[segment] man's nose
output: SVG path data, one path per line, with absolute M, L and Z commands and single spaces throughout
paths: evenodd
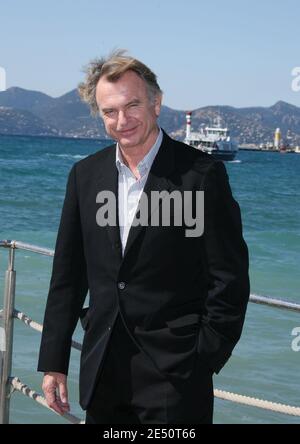
M 118 113 L 118 117 L 117 128 L 118 130 L 123 128 L 127 125 L 128 119 L 125 111 L 121 111 Z

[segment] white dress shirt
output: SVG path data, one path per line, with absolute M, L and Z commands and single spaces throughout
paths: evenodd
M 161 145 L 163 136 L 162 130 L 160 129 L 158 136 L 154 144 L 144 158 L 139 163 L 137 167 L 140 177 L 138 181 L 128 166 L 125 165 L 118 143 L 116 147 L 116 166 L 118 170 L 118 211 L 120 231 L 120 235 L 122 246 L 122 253 L 124 254 L 129 231 L 137 209 L 138 203 L 144 188 L 150 170 L 155 157 Z

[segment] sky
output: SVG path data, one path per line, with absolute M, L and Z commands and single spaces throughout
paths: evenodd
M 77 86 L 84 78 L 83 67 L 93 58 L 105 55 L 117 48 L 127 49 L 129 54 L 143 61 L 157 74 L 159 84 L 164 93 L 164 104 L 175 109 L 186 110 L 208 105 L 228 105 L 237 107 L 260 106 L 271 106 L 280 99 L 300 107 L 300 93 L 292 90 L 292 69 L 300 67 L 299 34 L 300 1 L 297 0 L 97 0 L 0 0 L 0 66 L 6 70 L 6 87 L 17 86 L 28 89 L 41 91 L 55 97 L 65 94 Z

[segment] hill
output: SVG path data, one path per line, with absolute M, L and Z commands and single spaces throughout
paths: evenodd
M 54 98 L 37 91 L 32 91 L 16 87 L 12 87 L 5 91 L 0 93 L 0 134 L 55 135 L 69 137 L 106 138 L 106 133 L 101 119 L 91 117 L 88 107 L 80 101 L 76 88 L 58 98 Z M 273 139 L 275 129 L 279 127 L 284 137 L 287 137 L 292 144 L 300 144 L 300 108 L 282 101 L 279 101 L 270 107 L 259 107 L 237 108 L 222 105 L 204 107 L 193 110 L 192 121 L 192 127 L 195 132 L 202 126 L 212 123 L 215 118 L 219 116 L 226 126 L 230 129 L 231 133 L 238 143 L 260 143 Z M 170 134 L 174 137 L 183 140 L 185 133 L 185 110 L 176 110 L 163 105 L 159 121 L 160 125 Z

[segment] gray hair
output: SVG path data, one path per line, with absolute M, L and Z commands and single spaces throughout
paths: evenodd
M 127 71 L 133 71 L 145 82 L 149 99 L 152 103 L 157 95 L 162 95 L 162 91 L 158 85 L 156 75 L 144 64 L 140 61 L 124 54 L 128 51 L 122 50 L 116 50 L 107 57 L 98 58 L 91 61 L 84 69 L 86 76 L 85 81 L 78 85 L 78 91 L 82 101 L 89 105 L 92 115 L 97 116 L 99 112 L 98 106 L 96 100 L 96 87 L 101 77 L 105 76 L 108 81 L 115 82 Z

